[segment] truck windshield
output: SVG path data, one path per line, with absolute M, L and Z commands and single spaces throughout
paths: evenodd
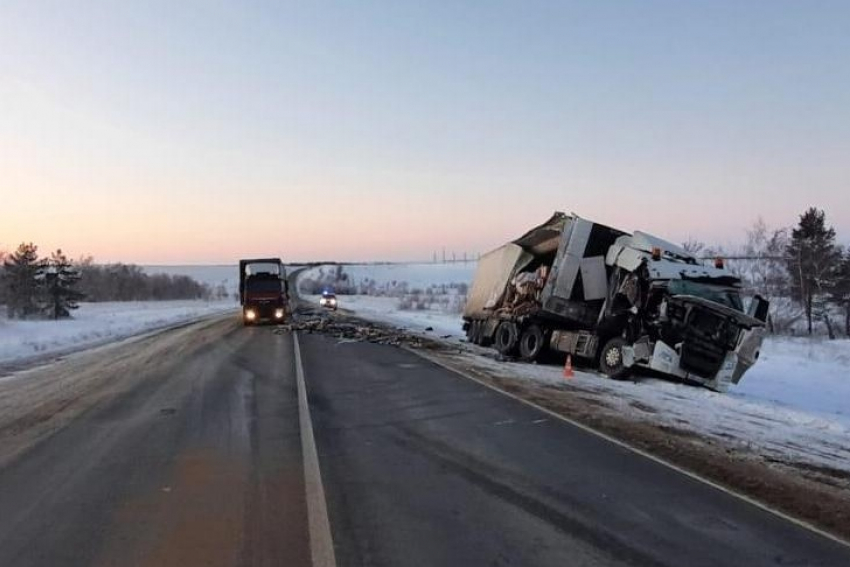
M 276 278 L 272 279 L 266 279 L 252 278 L 247 281 L 247 291 L 253 293 L 277 293 L 281 292 L 281 280 Z
M 280 275 L 281 271 L 280 264 L 261 262 L 259 263 L 250 263 L 245 266 L 245 271 L 247 275 L 268 274 Z
M 724 286 L 701 283 L 685 280 L 671 280 L 668 285 L 668 292 L 672 295 L 690 295 L 709 300 L 734 309 L 743 312 L 743 305 L 738 290 Z

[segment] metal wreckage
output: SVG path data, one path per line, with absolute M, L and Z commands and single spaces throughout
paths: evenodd
M 596 364 L 603 373 L 614 378 L 625 377 L 636 368 L 648 369 L 723 392 L 738 381 L 759 356 L 769 304 L 759 296 L 752 297 L 745 311 L 741 295 L 741 280 L 726 268 L 721 258 L 709 266 L 681 247 L 643 232 L 629 233 L 561 212 L 522 236 L 481 257 L 464 310 L 464 329 L 470 342 L 495 348 L 504 355 L 535 361 L 548 349 L 566 353 L 588 364 Z

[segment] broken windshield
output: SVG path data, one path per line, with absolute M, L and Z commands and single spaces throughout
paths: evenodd
M 723 286 L 702 283 L 686 280 L 671 280 L 668 285 L 668 290 L 671 295 L 690 295 L 709 300 L 734 309 L 743 312 L 743 306 L 740 295 L 737 289 Z

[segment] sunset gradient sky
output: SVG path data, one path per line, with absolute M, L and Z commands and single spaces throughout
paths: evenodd
M 791 225 L 807 206 L 821 206 L 845 243 L 850 236 L 850 1 L 474 1 L 220 2 L 209 0 L 137 2 L 0 1 L 0 249 L 10 250 L 23 240 L 100 260 L 145 263 L 225 263 L 256 254 L 280 255 L 288 260 L 427 260 L 436 249 L 474 253 L 489 250 L 560 209 L 628 230 L 642 229 L 679 242 L 690 237 L 721 245 L 743 240 L 745 228 L 761 215 L 770 226 Z

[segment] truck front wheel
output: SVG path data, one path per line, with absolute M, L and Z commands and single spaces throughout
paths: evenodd
M 544 333 L 538 325 L 531 324 L 523 331 L 519 340 L 519 347 L 520 357 L 524 360 L 530 362 L 535 361 L 539 358 L 545 347 Z
M 621 337 L 616 337 L 611 339 L 605 344 L 600 353 L 599 367 L 601 372 L 613 379 L 621 379 L 626 377 L 629 373 L 630 369 L 624 365 L 622 348 L 628 343 Z
M 512 356 L 516 353 L 516 349 L 518 341 L 518 332 L 517 327 L 513 322 L 503 321 L 497 328 L 495 334 L 495 347 L 500 353 L 506 356 Z
M 472 335 L 471 342 L 476 345 L 480 345 L 481 343 L 482 322 L 478 320 L 474 320 L 472 323 Z

